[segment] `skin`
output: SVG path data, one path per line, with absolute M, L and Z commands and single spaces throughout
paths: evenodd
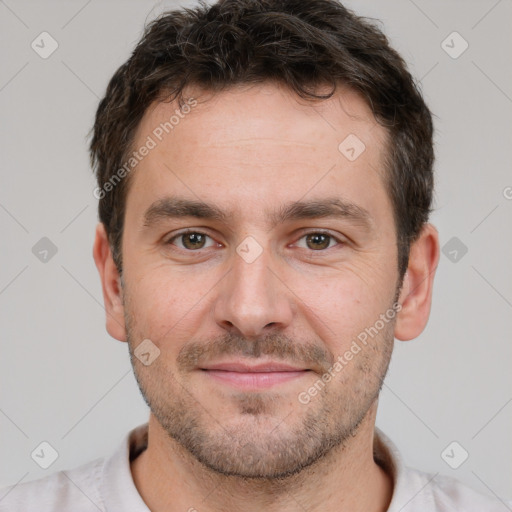
M 386 130 L 377 124 L 362 97 L 342 87 L 333 98 L 311 105 L 278 85 L 264 84 L 232 88 L 216 95 L 197 90 L 187 92 L 201 101 L 138 165 L 130 178 L 122 245 L 123 275 L 120 280 L 102 223 L 98 225 L 93 253 L 101 278 L 109 333 L 116 339 L 128 342 L 138 384 L 151 409 L 148 448 L 130 465 L 136 487 L 151 510 L 277 510 L 386 511 L 392 495 L 392 479 L 373 459 L 373 439 L 379 389 L 390 359 L 394 338 L 407 341 L 420 335 L 429 318 L 434 275 L 440 254 L 437 230 L 427 223 L 411 248 L 409 265 L 401 289 L 397 266 L 396 234 L 391 203 L 383 185 L 383 157 L 387 140 Z M 211 377 L 202 367 L 221 361 L 257 362 L 282 361 L 304 370 L 297 378 L 263 389 L 241 389 Z M 289 202 L 314 199 L 319 201 L 338 196 L 368 211 L 368 227 L 351 218 L 292 219 L 273 225 L 267 216 Z M 188 217 L 163 219 L 149 227 L 144 227 L 144 213 L 156 201 L 170 195 L 215 204 L 227 214 L 226 221 Z M 397 296 L 401 311 L 306 404 L 299 402 L 298 395 L 311 388 L 363 330 L 374 324 L 392 306 Z M 134 146 L 140 147 L 155 128 L 174 113 L 176 103 L 155 103 L 148 109 L 138 128 Z M 337 148 L 349 134 L 355 134 L 367 147 L 352 163 Z M 161 351 L 158 357 L 146 367 L 132 353 L 147 338 Z M 250 235 L 261 247 L 260 256 L 249 264 L 235 249 Z M 185 227 L 207 235 L 202 246 L 175 236 Z M 320 230 L 332 235 L 325 245 L 306 236 Z

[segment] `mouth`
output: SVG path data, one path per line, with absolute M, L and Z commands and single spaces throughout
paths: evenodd
M 296 367 L 278 362 L 268 362 L 255 365 L 244 362 L 235 362 L 233 361 L 203 366 L 200 370 L 209 378 L 229 386 L 245 390 L 258 390 L 265 389 L 299 379 L 308 374 L 312 370 L 305 368 Z

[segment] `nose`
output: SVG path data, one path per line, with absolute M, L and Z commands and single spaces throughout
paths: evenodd
M 255 261 L 247 262 L 237 252 L 233 256 L 233 264 L 230 271 L 220 283 L 214 311 L 216 321 L 224 330 L 249 338 L 263 336 L 275 330 L 280 331 L 286 328 L 291 323 L 293 315 L 293 294 L 272 268 L 272 258 L 269 249 L 265 249 Z

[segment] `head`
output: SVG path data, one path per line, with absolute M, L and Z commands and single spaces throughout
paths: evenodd
M 374 417 L 378 394 L 391 357 L 394 339 L 412 339 L 422 331 L 428 319 L 434 272 L 439 254 L 436 230 L 428 223 L 433 189 L 432 117 L 404 63 L 377 28 L 332 0 L 235 0 L 166 13 L 151 23 L 128 61 L 113 76 L 97 111 L 90 154 L 98 178 L 99 218 L 94 255 L 102 280 L 109 334 L 128 344 L 140 390 L 163 430 L 204 465 L 219 473 L 258 478 L 273 478 L 298 473 L 355 436 L 361 424 Z M 265 386 L 230 381 L 220 365 L 284 363 L 296 370 Z M 143 361 L 136 356 L 139 345 L 148 354 Z

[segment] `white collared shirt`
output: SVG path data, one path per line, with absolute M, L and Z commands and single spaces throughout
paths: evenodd
M 0 490 L 0 512 L 150 512 L 135 486 L 130 469 L 130 461 L 139 455 L 147 446 L 147 423 L 130 431 L 123 441 L 111 456 L 100 458 L 74 469 L 56 472 L 41 479 L 8 487 Z M 479 493 L 450 477 L 432 475 L 405 467 L 397 448 L 380 430 L 376 428 L 374 450 L 375 458 L 393 478 L 394 488 L 392 500 L 387 512 L 505 512 L 511 510 L 512 502 L 506 503 Z

